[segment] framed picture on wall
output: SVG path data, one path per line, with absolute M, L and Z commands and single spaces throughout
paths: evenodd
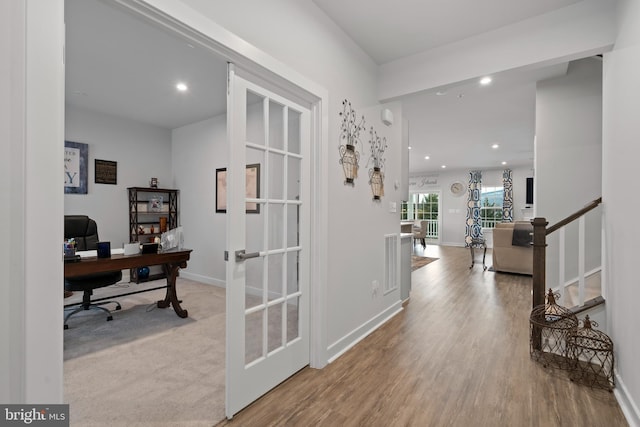
M 65 141 L 64 160 L 64 190 L 65 194 L 87 194 L 88 182 L 87 174 L 88 162 L 88 144 L 80 143 L 69 141 Z
M 216 213 L 226 213 L 227 207 L 227 168 L 216 169 Z M 260 197 L 260 164 L 252 164 L 246 166 L 246 198 L 250 198 L 254 199 Z M 246 213 L 260 213 L 260 205 L 255 202 L 246 202 Z

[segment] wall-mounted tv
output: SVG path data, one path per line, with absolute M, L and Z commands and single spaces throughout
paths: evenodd
M 533 205 L 534 201 L 533 199 L 534 191 L 534 184 L 533 177 L 527 177 L 526 180 L 526 205 L 528 206 Z

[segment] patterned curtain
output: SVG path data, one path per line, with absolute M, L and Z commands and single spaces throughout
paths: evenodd
M 469 248 L 472 244 L 476 244 L 474 240 L 483 238 L 482 234 L 480 212 L 481 179 L 482 175 L 481 171 L 471 171 L 470 174 L 469 184 L 466 227 L 465 240 L 465 246 Z
M 503 187 L 504 191 L 503 206 L 503 222 L 513 222 L 513 183 L 512 170 L 506 168 L 503 172 Z

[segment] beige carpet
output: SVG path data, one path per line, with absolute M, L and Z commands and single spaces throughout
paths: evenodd
M 211 426 L 224 419 L 225 297 L 225 289 L 178 278 L 178 296 L 190 317 L 180 319 L 171 308 L 157 309 L 154 302 L 164 297 L 164 289 L 118 298 L 123 310 L 113 312 L 113 321 L 107 322 L 104 314 L 93 311 L 72 317 L 69 322 L 69 329 L 64 332 L 64 399 L 70 406 L 70 425 L 75 426 Z M 96 291 L 95 297 L 101 297 L 105 293 L 123 292 L 123 289 L 111 287 Z M 133 291 L 140 286 L 162 285 L 162 280 L 143 285 L 129 284 Z M 77 292 L 72 298 L 80 298 Z
M 414 271 L 432 262 L 437 260 L 438 258 L 423 257 L 414 255 L 412 255 L 412 271 Z

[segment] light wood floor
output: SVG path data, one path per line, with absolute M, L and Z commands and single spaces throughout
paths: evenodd
M 333 363 L 321 370 L 304 369 L 230 420 L 221 422 L 220 426 L 553 426 L 627 426 L 626 421 L 612 393 L 571 383 L 564 373 L 545 369 L 530 359 L 528 341 L 531 304 L 531 277 L 483 271 L 480 263 L 471 270 L 468 250 L 461 248 L 428 246 L 424 255 L 441 258 L 413 272 L 413 287 L 410 300 L 403 311 Z M 486 263 L 491 264 L 489 252 Z

